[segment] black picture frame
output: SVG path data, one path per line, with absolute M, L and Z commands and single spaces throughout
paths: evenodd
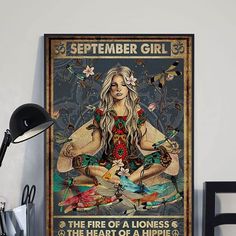
M 194 189 L 193 180 L 193 167 L 194 163 L 193 154 L 193 136 L 194 122 L 193 118 L 194 100 L 194 34 L 44 34 L 45 44 L 45 106 L 50 115 L 55 118 L 56 122 L 60 122 L 61 117 L 57 118 L 59 109 L 55 102 L 61 92 L 55 90 L 55 83 L 61 83 L 65 90 L 71 87 L 64 81 L 60 81 L 62 72 L 56 69 L 57 66 L 65 67 L 66 72 L 74 74 L 66 69 L 70 60 L 73 64 L 77 59 L 83 61 L 93 59 L 98 60 L 105 59 L 110 60 L 127 59 L 135 61 L 137 67 L 142 66 L 142 59 L 148 64 L 152 62 L 158 65 L 158 61 L 162 62 L 165 66 L 170 62 L 180 61 L 183 71 L 182 81 L 183 87 L 180 93 L 183 98 L 182 104 L 175 104 L 177 110 L 182 108 L 183 120 L 180 132 L 183 141 L 181 167 L 183 170 L 183 190 L 180 194 L 182 198 L 182 214 L 176 215 L 163 215 L 159 214 L 141 215 L 125 219 L 137 219 L 137 222 L 143 220 L 147 221 L 168 222 L 168 228 L 160 227 L 160 230 L 169 230 L 172 235 L 193 235 L 193 193 Z M 54 193 L 56 162 L 59 154 L 55 147 L 56 139 L 56 133 L 58 128 L 57 124 L 46 132 L 45 143 L 45 182 L 46 204 L 46 236 L 58 234 L 64 235 L 69 234 L 74 230 L 82 230 L 85 236 L 87 227 L 83 228 L 75 225 L 70 227 L 69 221 L 78 222 L 84 220 L 86 225 L 88 220 L 100 221 L 104 218 L 106 226 L 110 220 L 124 221 L 124 217 L 120 215 L 105 216 L 74 213 L 70 215 L 54 213 L 58 205 L 58 195 Z M 107 43 L 136 44 L 137 54 L 128 54 L 132 51 L 119 53 L 114 51 L 108 55 L 101 49 L 102 55 L 95 49 L 86 52 L 77 48 L 76 43 Z M 150 45 L 159 44 L 156 49 L 151 47 L 139 52 L 138 49 L 145 43 Z M 175 177 L 170 178 L 174 185 L 178 184 Z M 161 72 L 162 65 L 156 70 L 156 74 Z M 66 101 L 66 96 L 63 95 L 64 103 L 72 101 Z M 127 230 L 135 231 L 131 225 Z M 76 44 L 72 52 L 72 43 Z M 142 70 L 139 68 L 134 68 L 137 72 Z M 119 228 L 117 228 L 115 233 L 119 234 Z M 165 201 L 162 206 L 168 205 Z M 106 227 L 108 230 L 112 228 Z M 153 228 L 149 230 L 157 230 Z M 162 46 L 167 48 L 161 48 Z

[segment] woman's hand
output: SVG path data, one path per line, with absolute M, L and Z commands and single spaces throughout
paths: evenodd
M 82 154 L 80 148 L 75 143 L 71 142 L 66 144 L 65 144 L 64 148 L 63 153 L 64 156 L 70 158 L 74 158 L 74 157 L 79 155 Z
M 176 141 L 172 141 L 170 144 L 170 149 L 169 153 L 173 154 L 177 154 L 178 155 L 181 151 L 181 149 L 179 149 L 179 145 Z

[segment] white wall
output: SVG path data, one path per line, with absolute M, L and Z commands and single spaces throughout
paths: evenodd
M 236 16 L 235 12 L 236 4 L 235 0 L 222 1 L 218 0 L 200 1 L 183 0 L 175 1 L 167 1 L 151 0 L 147 1 L 135 0 L 96 0 L 92 1 L 70 0 L 65 1 L 59 0 L 52 1 L 47 0 L 35 1 L 30 0 L 14 1 L 8 1 L 0 0 L 0 105 L 1 109 L 0 124 L 0 133 L 3 137 L 13 110 L 23 103 L 34 102 L 43 105 L 44 88 L 43 45 L 43 33 L 195 33 L 195 133 L 195 151 L 194 155 L 195 187 L 195 235 L 201 235 L 202 205 L 202 190 L 203 182 L 207 180 L 236 180 L 235 163 L 235 135 L 236 131 L 235 120 L 236 111 L 234 102 L 236 90 L 235 60 L 236 50 Z M 7 198 L 9 208 L 17 206 L 20 202 L 22 187 L 27 183 L 37 185 L 37 222 L 39 230 L 39 236 L 42 236 L 43 212 L 43 183 L 44 175 L 43 134 L 24 143 L 16 145 L 11 145 L 6 154 L 3 165 L 0 169 L 0 196 Z M 217 228 L 217 235 L 235 235 L 236 226 L 225 226 Z M 221 198 L 228 201 L 225 210 L 233 208 L 233 199 L 226 196 Z

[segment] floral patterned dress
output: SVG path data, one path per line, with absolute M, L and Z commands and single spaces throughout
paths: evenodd
M 127 137 L 128 133 L 125 127 L 127 116 L 114 116 L 114 120 L 115 122 L 112 131 L 113 135 L 112 140 L 109 146 L 109 150 L 106 152 L 104 151 L 102 156 L 98 157 L 99 156 L 93 156 L 85 154 L 80 156 L 80 162 L 79 167 L 86 167 L 90 165 L 104 166 L 109 170 L 112 166 L 114 161 L 121 159 L 124 164 L 124 167 L 129 169 L 130 173 L 131 173 L 143 165 L 146 167 L 148 167 L 155 163 L 156 164 L 160 164 L 166 167 L 170 164 L 171 160 L 170 156 L 164 151 L 160 149 L 150 155 L 144 156 L 138 151 L 137 145 L 132 145 L 128 142 Z M 139 129 L 144 124 L 146 120 L 144 112 L 145 111 L 141 109 L 137 111 L 138 117 L 137 125 Z M 95 110 L 94 119 L 99 125 L 103 115 L 103 111 L 99 108 Z

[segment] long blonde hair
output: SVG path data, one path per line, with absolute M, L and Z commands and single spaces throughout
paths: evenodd
M 106 77 L 101 90 L 100 97 L 100 101 L 99 108 L 103 111 L 103 115 L 100 121 L 100 125 L 102 136 L 102 144 L 105 148 L 106 153 L 110 148 L 110 144 L 113 136 L 112 129 L 115 123 L 113 106 L 114 104 L 114 98 L 111 96 L 110 91 L 112 81 L 115 76 L 122 76 L 126 85 L 128 89 L 128 94 L 125 102 L 125 106 L 128 112 L 125 127 L 127 131 L 128 135 L 127 136 L 127 140 L 131 145 L 139 143 L 140 139 L 140 131 L 137 124 L 138 120 L 138 116 L 137 111 L 140 108 L 138 102 L 138 96 L 135 85 L 129 84 L 127 82 L 133 74 L 129 67 L 124 66 L 112 67 L 107 73 Z

